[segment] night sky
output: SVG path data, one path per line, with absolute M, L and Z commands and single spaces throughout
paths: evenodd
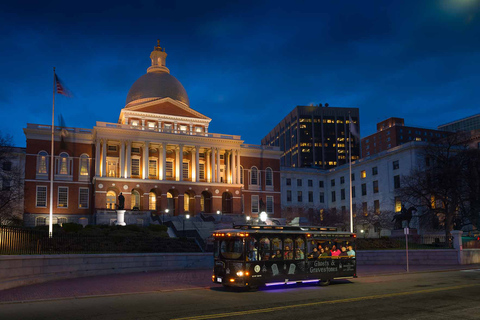
M 26 146 L 22 129 L 29 123 L 51 124 L 53 66 L 75 98 L 56 97 L 56 111 L 62 114 L 68 127 L 92 128 L 96 121 L 117 122 L 120 111 L 124 106 L 129 87 L 151 66 L 149 56 L 159 38 L 168 55 L 166 65 L 187 90 L 192 108 L 211 118 L 210 132 L 241 135 L 246 143 L 260 144 L 260 140 L 297 105 L 328 103 L 334 107 L 360 107 L 362 137 L 375 132 L 377 122 L 393 116 L 404 118 L 407 125 L 435 128 L 439 125 L 480 112 L 480 0 L 345 1 L 183 1 L 137 1 L 128 2 L 84 1 L 13 1 L 0 5 L 1 82 L 0 89 L 1 132 L 13 135 L 15 146 Z

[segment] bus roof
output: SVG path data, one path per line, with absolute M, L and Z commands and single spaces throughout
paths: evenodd
M 336 227 L 305 226 L 267 225 L 236 225 L 231 229 L 216 230 L 215 233 L 232 233 L 245 232 L 258 234 L 259 233 L 277 233 L 300 234 L 316 234 L 320 233 L 323 234 L 350 235 L 354 235 L 354 233 L 343 231 L 338 231 Z

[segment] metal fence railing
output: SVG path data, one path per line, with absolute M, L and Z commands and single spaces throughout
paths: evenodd
M 473 237 L 462 237 L 462 245 L 463 249 L 480 249 L 480 234 L 479 236 Z
M 195 240 L 190 238 L 180 239 L 168 238 L 139 233 L 138 234 L 125 232 L 113 232 L 109 235 L 89 235 L 77 233 L 54 232 L 51 238 L 48 235 L 48 231 L 17 227 L 0 226 L 0 255 L 59 254 L 114 253 L 151 253 L 174 252 L 202 252 Z

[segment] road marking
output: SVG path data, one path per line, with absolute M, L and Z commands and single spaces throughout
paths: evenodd
M 472 284 L 468 285 L 464 285 L 429 289 L 405 292 L 369 296 L 328 301 L 323 301 L 308 303 L 284 306 L 260 309 L 256 309 L 243 311 L 224 313 L 179 318 L 175 318 L 171 320 L 200 320 L 222 318 L 255 314 L 272 312 L 295 308 L 316 306 L 321 305 L 345 303 L 376 299 L 396 297 L 416 294 L 437 292 L 451 290 L 461 289 L 480 285 L 480 284 Z

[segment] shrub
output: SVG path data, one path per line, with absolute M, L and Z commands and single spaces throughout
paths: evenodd
M 69 233 L 74 232 L 78 232 L 82 230 L 83 229 L 83 225 L 75 223 L 63 223 L 62 228 L 65 232 Z

